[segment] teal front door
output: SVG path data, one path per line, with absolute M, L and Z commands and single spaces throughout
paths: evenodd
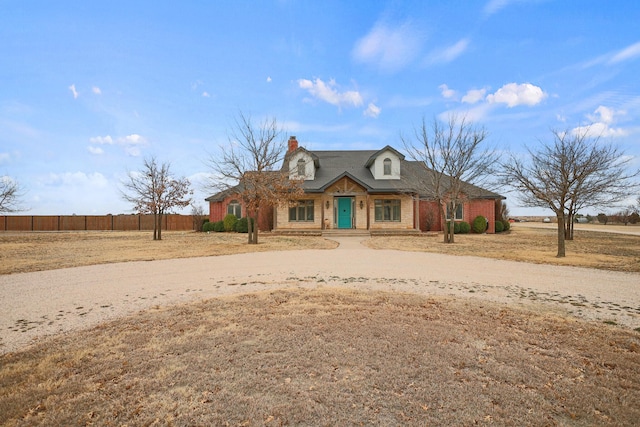
M 343 229 L 344 228 L 352 228 L 352 198 L 337 198 L 337 207 L 338 213 L 337 218 L 337 228 Z

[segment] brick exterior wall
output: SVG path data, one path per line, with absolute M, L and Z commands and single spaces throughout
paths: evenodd
M 489 227 L 486 233 L 495 234 L 495 200 L 491 199 L 474 199 L 463 203 L 463 220 L 471 224 L 475 217 L 479 215 L 486 217 L 489 221 Z M 438 208 L 437 203 L 432 201 L 420 201 L 420 229 L 423 231 L 443 231 L 442 220 Z
M 438 203 L 431 201 L 419 201 L 419 227 L 421 231 L 443 231 L 442 221 L 438 207 Z
M 216 202 L 209 202 L 209 221 L 212 222 L 222 221 L 227 214 L 227 209 L 230 202 L 235 200 L 241 204 L 241 213 L 242 217 L 245 217 L 247 212 L 244 204 L 238 196 L 229 196 L 222 201 Z M 271 231 L 273 228 L 273 207 L 268 205 L 261 208 L 260 214 L 258 220 L 258 229 L 261 231 Z
M 476 199 L 464 204 L 463 211 L 464 222 L 465 221 L 471 224 L 476 217 L 480 215 L 488 219 L 489 223 L 489 227 L 486 233 L 495 234 L 495 200 L 491 199 Z

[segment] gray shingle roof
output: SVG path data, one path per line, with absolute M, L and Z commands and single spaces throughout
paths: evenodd
M 425 197 L 429 196 L 428 181 L 425 166 L 422 162 L 405 160 L 404 155 L 391 147 L 387 146 L 381 150 L 352 150 L 314 151 L 304 150 L 312 156 L 316 167 L 315 179 L 304 181 L 303 188 L 307 193 L 322 193 L 331 185 L 344 177 L 348 177 L 365 188 L 370 193 L 413 193 Z M 401 160 L 401 178 L 393 180 L 376 180 L 369 168 L 376 156 L 388 148 L 394 151 Z M 472 198 L 505 199 L 501 195 L 470 184 L 466 184 L 467 194 L 473 194 Z M 223 200 L 234 189 L 230 189 L 207 198 L 206 201 L 216 201 Z M 283 172 L 288 170 L 288 159 L 291 153 L 285 156 L 282 168 Z M 304 149 L 301 146 L 298 150 Z

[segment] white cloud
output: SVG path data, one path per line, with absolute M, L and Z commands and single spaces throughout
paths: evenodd
M 428 56 L 427 60 L 427 64 L 434 64 L 447 63 L 451 62 L 465 52 L 469 44 L 469 39 L 464 38 L 460 40 L 454 44 L 450 46 L 440 49 L 434 51 Z
M 73 84 L 68 87 L 68 88 L 72 93 L 74 99 L 77 99 L 79 95 L 79 94 L 76 89 L 75 84 Z
M 614 55 L 609 61 L 610 64 L 613 64 L 621 62 L 632 59 L 636 57 L 640 56 L 640 42 L 636 42 L 636 43 L 629 46 L 623 49 Z
M 439 114 L 438 118 L 444 122 L 447 122 L 452 115 L 459 117 L 463 117 L 470 122 L 480 122 L 485 121 L 490 112 L 495 108 L 494 105 L 486 103 L 481 103 L 474 106 L 468 108 L 466 107 L 462 107 L 449 110 Z
M 102 93 L 100 88 L 96 86 L 93 86 L 92 88 L 92 92 L 97 95 L 101 95 Z
M 485 15 L 491 15 L 497 12 L 501 9 L 508 5 L 512 0 L 490 0 L 485 6 L 483 10 L 484 10 Z
M 267 83 L 271 83 L 272 81 L 272 79 L 269 75 L 266 80 Z
M 59 174 L 51 173 L 49 174 L 45 181 L 45 185 L 58 186 L 84 186 L 88 185 L 97 188 L 103 188 L 109 185 L 108 180 L 101 173 L 97 172 L 88 174 L 83 172 L 67 172 Z
M 599 137 L 618 137 L 627 135 L 627 132 L 621 128 L 613 128 L 605 123 L 600 122 L 596 122 L 589 125 L 581 126 L 572 129 L 572 133 L 575 135 L 583 135 L 596 138 Z
M 366 63 L 371 63 L 386 71 L 395 71 L 400 69 L 407 65 L 415 58 L 419 51 L 422 43 L 422 38 L 418 31 L 414 30 L 410 24 L 406 23 L 396 27 L 391 27 L 381 23 L 377 23 L 367 35 L 357 41 L 352 54 L 355 60 Z
M 89 138 L 90 143 L 95 144 L 105 144 L 112 145 L 114 142 L 111 136 L 108 135 L 103 137 L 102 136 L 94 137 Z
M 362 113 L 366 116 L 374 118 L 377 118 L 381 112 L 381 108 L 372 103 L 369 103 L 367 109 Z
M 128 155 L 136 157 L 141 154 L 141 149 L 140 147 L 148 145 L 147 139 L 138 134 L 131 134 L 123 137 L 113 138 L 110 135 L 93 137 L 89 138 L 89 143 L 96 145 L 117 145 L 122 146 L 124 150 Z M 104 151 L 98 147 L 91 148 L 90 145 L 89 151 L 93 154 L 103 154 Z
M 607 124 L 611 124 L 614 120 L 614 115 L 622 115 L 626 113 L 623 111 L 614 111 L 614 110 L 604 106 L 600 106 L 595 110 L 593 115 L 587 115 L 593 122 L 599 121 Z
M 94 155 L 100 155 L 104 154 L 104 150 L 102 148 L 90 145 L 87 148 L 90 153 Z
M 211 96 L 207 91 L 203 91 L 201 96 L 206 98 L 210 98 Z
M 533 106 L 538 104 L 548 96 L 540 87 L 527 83 L 522 84 L 510 83 L 505 85 L 493 94 L 489 94 L 486 98 L 489 103 L 503 103 L 510 107 L 521 105 Z
M 484 99 L 486 93 L 486 89 L 482 88 L 484 89 L 472 89 L 470 90 L 462 97 L 461 102 L 470 104 L 474 104 Z
M 441 85 L 437 87 L 441 90 L 441 95 L 446 99 L 452 99 L 456 98 L 457 94 L 455 90 L 450 89 L 447 84 L 441 84 Z
M 0 153 L 0 164 L 6 162 L 10 160 L 10 154 L 8 153 Z
M 130 208 L 121 198 L 118 188 L 118 184 L 99 172 L 90 172 L 77 171 L 69 172 L 50 173 L 36 178 L 30 187 L 29 203 L 35 207 L 30 212 L 37 215 L 101 214 L 114 213 Z
M 611 126 L 615 123 L 617 117 L 626 114 L 626 111 L 620 110 L 617 111 L 604 106 L 599 106 L 594 112 L 593 114 L 588 114 L 587 117 L 591 122 L 591 124 L 574 128 L 571 132 L 575 135 L 585 135 L 589 137 L 618 137 L 628 135 L 627 131 L 621 128 L 615 128 Z
M 303 79 L 298 80 L 299 87 L 308 91 L 313 97 L 321 100 L 333 105 L 340 107 L 344 105 L 357 107 L 363 105 L 363 99 L 359 92 L 355 91 L 338 92 L 336 81 L 332 79 L 326 83 L 317 77 L 314 81 Z

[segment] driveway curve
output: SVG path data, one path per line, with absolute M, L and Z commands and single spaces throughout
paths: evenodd
M 595 321 L 607 321 L 631 328 L 640 327 L 640 274 L 567 267 L 428 253 L 370 249 L 361 244 L 362 237 L 343 237 L 333 239 L 339 242 L 338 249 L 265 252 L 223 256 L 107 264 L 0 276 L 0 353 L 15 351 L 46 336 L 89 327 L 146 309 L 227 295 L 282 288 L 330 286 L 364 290 L 381 290 L 429 295 L 445 295 L 549 309 Z

